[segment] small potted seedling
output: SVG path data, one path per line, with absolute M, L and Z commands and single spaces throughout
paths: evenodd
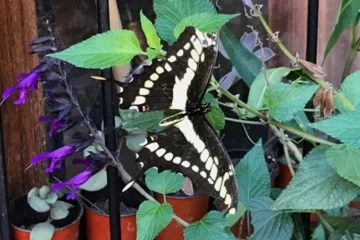
M 64 194 L 60 191 L 54 193 L 49 186 L 45 185 L 40 188 L 35 187 L 29 191 L 27 195 L 23 195 L 13 200 L 10 204 L 12 212 L 12 220 L 14 240 L 61 240 L 65 239 L 70 240 L 74 240 L 78 239 L 80 219 L 83 212 L 82 206 L 76 201 L 65 201 L 61 200 Z

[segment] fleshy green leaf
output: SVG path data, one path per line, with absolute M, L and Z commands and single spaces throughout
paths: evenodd
M 144 15 L 142 11 L 140 13 L 140 17 L 141 25 L 145 35 L 147 42 L 148 46 L 154 49 L 160 49 L 161 47 L 161 40 L 157 34 L 156 30 L 154 26 L 150 20 Z
M 168 170 L 163 171 L 159 173 L 156 169 L 152 168 L 146 172 L 146 179 L 145 177 L 146 184 L 151 190 L 159 193 L 164 194 L 174 193 L 180 190 L 182 186 L 184 181 L 184 177 L 182 175 L 174 173 Z
M 265 106 L 269 108 L 270 115 L 276 120 L 281 122 L 285 122 L 293 119 L 295 114 L 302 110 L 315 92 L 318 89 L 318 85 L 306 86 L 300 86 L 300 87 L 289 84 L 282 83 L 278 83 L 269 86 L 265 92 L 264 101 Z
M 262 67 L 262 62 L 250 51 L 243 45 L 239 41 L 227 27 L 223 26 L 220 31 L 220 39 L 224 48 L 230 59 L 234 67 L 239 74 L 243 79 L 246 84 L 250 87 L 255 78 L 259 74 Z
M 112 30 L 101 34 L 98 34 L 86 40 L 74 45 L 69 48 L 57 53 L 49 54 L 48 56 L 54 57 L 68 62 L 78 67 L 96 69 L 105 69 L 114 66 L 127 64 L 131 61 L 133 57 L 142 53 L 142 49 L 134 32 L 127 30 Z
M 271 210 L 270 207 L 273 202 L 273 200 L 268 197 L 264 196 L 262 197 L 258 197 L 254 199 L 249 202 L 249 209 L 251 213 L 251 221 L 254 228 L 254 233 L 251 237 L 251 239 L 256 240 L 269 240 L 290 239 L 294 228 L 294 224 L 289 214 L 285 212 Z
M 123 128 L 128 131 L 136 130 L 139 129 L 145 131 L 156 132 L 162 130 L 163 128 L 159 126 L 159 122 L 164 118 L 164 111 L 152 111 L 148 112 L 140 113 L 135 114 L 131 112 L 126 113 L 132 116 L 125 116 L 126 120 L 123 119 Z
M 51 191 L 50 187 L 46 185 L 42 186 L 39 190 L 39 197 L 43 199 L 47 199 L 46 198 L 49 194 Z
M 32 197 L 28 198 L 28 203 L 32 209 L 34 209 L 36 211 L 41 213 L 46 212 L 50 210 L 50 206 L 46 201 L 46 200 L 41 198 L 38 196 L 30 196 Z
M 146 133 L 142 133 L 144 134 L 131 134 L 127 136 L 126 137 L 126 144 L 129 149 L 134 152 L 136 152 L 142 149 L 143 145 L 142 142 L 143 144 L 146 140 Z
M 90 179 L 80 186 L 80 189 L 84 189 L 84 190 L 92 192 L 97 191 L 104 188 L 107 184 L 107 172 L 105 167 L 104 169 L 103 169 L 91 177 Z
M 336 116 L 329 118 L 325 120 L 310 124 L 310 126 L 323 132 L 341 141 L 346 144 L 350 145 L 357 148 L 360 148 L 360 108 L 350 112 L 346 112 Z
M 360 87 L 359 89 L 358 84 L 360 77 L 360 71 L 356 71 L 348 76 L 346 78 L 342 84 L 340 89 L 340 93 L 350 101 L 354 107 L 359 107 L 360 101 Z M 344 105 L 343 107 L 343 103 L 338 100 L 335 95 L 335 102 L 336 108 L 340 110 L 341 112 L 345 112 L 350 111 Z
M 176 40 L 174 34 L 174 30 L 180 21 L 189 16 L 196 14 L 208 12 L 209 13 L 217 13 L 214 7 L 210 1 L 198 0 L 154 0 L 154 10 L 157 16 L 155 23 L 156 28 L 161 38 L 167 42 L 172 43 Z
M 196 28 L 202 32 L 208 33 L 211 32 L 215 32 L 222 26 L 231 19 L 237 16 L 239 16 L 239 14 L 223 14 L 211 13 L 207 12 L 209 13 L 200 13 L 193 15 L 187 17 L 181 20 L 177 25 L 174 30 L 174 34 L 175 38 L 178 38 L 180 34 L 184 31 L 187 26 L 192 26 Z
M 184 240 L 198 240 L 202 239 L 211 240 L 235 240 L 235 238 L 231 232 L 227 227 L 228 223 L 227 219 L 223 217 L 223 214 L 217 211 L 211 211 L 204 216 L 200 221 L 193 223 L 186 227 L 184 233 Z
M 205 116 L 208 121 L 213 128 L 218 134 L 224 129 L 225 125 L 225 115 L 221 109 L 218 101 L 212 94 L 208 93 L 206 93 L 204 99 L 205 102 L 210 104 L 211 108 L 211 111 L 206 114 Z
M 326 154 L 326 158 L 328 162 L 339 175 L 349 181 L 359 186 L 360 186 L 360 150 L 347 145 L 336 145 L 327 150 Z
M 325 232 L 323 227 L 320 223 L 316 228 L 312 234 L 312 240 L 325 240 Z
M 239 185 L 240 193 L 240 201 L 247 207 L 252 198 L 263 196 L 270 196 L 271 189 L 270 186 L 270 175 L 264 158 L 264 154 L 262 146 L 261 139 L 244 157 L 240 162 L 235 168 L 236 176 Z
M 251 107 L 255 109 L 258 109 L 263 108 L 264 100 L 264 96 L 269 84 L 271 85 L 276 84 L 282 81 L 283 77 L 287 76 L 293 69 L 285 67 L 278 67 L 280 68 L 268 69 L 265 73 L 263 72 L 259 73 L 252 84 L 251 85 L 249 93 L 248 100 L 247 104 Z M 249 112 L 247 115 L 251 118 L 251 117 L 255 117 L 255 115 Z
M 37 224 L 31 229 L 30 234 L 30 240 L 51 240 L 55 232 L 55 227 L 48 222 L 42 222 L 44 223 L 39 223 Z
M 358 0 L 343 0 L 341 5 L 340 8 L 341 8 L 333 31 L 327 44 L 324 55 L 324 60 L 330 51 L 335 45 L 341 35 L 355 20 L 359 12 L 360 8 L 360 1 Z
M 276 200 L 273 206 L 274 210 L 287 209 L 299 210 L 310 209 L 322 209 L 326 210 L 344 206 L 354 199 L 359 192 L 359 188 L 354 184 L 340 177 L 328 163 L 325 158 L 325 153 L 329 147 L 328 146 L 320 145 L 315 148 L 304 158 L 287 188 L 283 190 L 279 197 Z
M 55 220 L 59 220 L 63 219 L 67 217 L 69 213 L 69 209 L 74 206 L 66 202 L 62 201 L 56 201 L 51 207 L 50 211 L 50 215 L 51 219 Z
M 172 208 L 170 204 L 166 203 L 160 204 L 154 201 L 144 201 L 139 207 L 136 218 L 137 226 L 137 240 L 152 240 L 158 235 L 160 231 L 164 228 L 170 223 L 172 216 Z

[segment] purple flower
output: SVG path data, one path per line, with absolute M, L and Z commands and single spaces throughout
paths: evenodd
M 75 151 L 75 147 L 67 145 L 62 147 L 51 152 L 46 152 L 39 154 L 32 158 L 30 165 L 28 168 L 36 164 L 37 163 L 48 159 L 51 158 L 51 162 L 49 167 L 44 171 L 52 173 L 53 172 L 55 168 L 60 168 L 63 160 L 70 155 Z
M 55 132 L 63 127 L 66 121 L 64 120 L 53 118 L 46 116 L 40 116 L 39 118 L 39 122 L 46 122 L 51 124 L 51 128 L 49 132 L 48 133 L 49 136 L 51 137 Z
M 56 184 L 52 187 L 52 192 L 56 192 L 60 189 L 67 186 L 70 186 L 72 189 L 71 193 L 67 196 L 67 199 L 75 199 L 75 195 L 78 188 L 87 181 L 89 180 L 92 175 L 93 175 L 91 171 L 85 170 L 72 178 L 65 182 L 61 182 Z
M 37 90 L 39 77 L 40 77 L 40 73 L 38 70 L 39 67 L 35 67 L 31 72 L 27 73 L 23 73 L 18 76 L 18 85 L 16 86 L 10 87 L 5 90 L 2 95 L 3 101 L 10 97 L 10 95 L 17 91 L 18 91 L 18 99 L 14 102 L 16 105 L 23 104 L 25 103 L 27 92 L 31 87 L 32 91 L 33 91 Z

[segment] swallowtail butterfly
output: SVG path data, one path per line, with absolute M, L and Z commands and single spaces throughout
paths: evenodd
M 168 50 L 164 59 L 154 59 L 150 65 L 144 67 L 142 73 L 133 76 L 128 84 L 119 83 L 120 108 L 134 108 L 141 112 L 153 110 L 169 110 L 177 113 L 159 122 L 164 126 L 170 126 L 163 131 L 150 135 L 143 144 L 143 149 L 137 153 L 137 160 L 143 163 L 142 172 L 151 167 L 157 167 L 161 170 L 166 169 L 181 173 L 187 176 L 205 192 L 216 198 L 215 205 L 222 210 L 225 206 L 230 214 L 235 213 L 238 200 L 238 187 L 235 177 L 234 167 L 220 140 L 216 135 L 204 116 L 210 109 L 210 105 L 202 104 L 202 100 L 211 77 L 218 50 L 218 35 L 214 33 L 205 34 L 192 27 L 187 27 L 177 40 Z

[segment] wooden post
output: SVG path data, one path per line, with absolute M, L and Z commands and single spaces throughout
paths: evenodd
M 41 164 L 33 167 L 27 171 L 24 169 L 29 165 L 31 157 L 45 150 L 45 134 L 43 126 L 37 123 L 38 116 L 43 113 L 42 90 L 37 91 L 29 94 L 25 105 L 17 106 L 13 104 L 15 98 L 13 96 L 4 103 L 2 107 L 6 165 L 7 169 L 9 199 L 22 194 L 34 186 L 40 185 L 46 182 L 47 177 L 44 173 L 44 168 Z M 30 49 L 27 45 L 28 41 L 36 37 L 37 33 L 35 2 L 34 0 L 2 0 L 0 3 L 0 34 L 1 38 L 0 51 L 1 62 L 0 67 L 0 89 L 2 93 L 8 87 L 17 84 L 17 75 L 22 72 L 29 71 L 38 64 L 38 57 L 26 54 Z

